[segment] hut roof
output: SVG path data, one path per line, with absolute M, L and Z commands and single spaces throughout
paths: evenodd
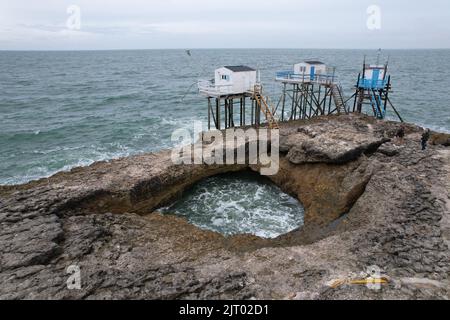
M 308 60 L 304 61 L 305 63 L 313 65 L 324 65 L 324 63 L 320 61 L 314 60 Z
M 256 70 L 247 66 L 240 65 L 238 66 L 225 66 L 225 68 L 230 70 L 234 72 L 243 72 L 256 71 Z

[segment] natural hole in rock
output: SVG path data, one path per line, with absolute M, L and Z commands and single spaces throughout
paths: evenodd
M 196 184 L 184 193 L 181 199 L 159 211 L 165 214 L 171 214 L 184 217 L 191 223 L 201 228 L 217 232 L 227 236 L 242 234 L 250 234 L 265 238 L 275 238 L 303 226 L 304 208 L 298 200 L 283 192 L 267 178 L 250 171 L 243 172 L 229 173 L 220 175 L 205 179 Z

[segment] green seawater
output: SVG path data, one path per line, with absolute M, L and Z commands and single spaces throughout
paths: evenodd
M 172 214 L 184 217 L 191 223 L 201 228 L 222 233 L 227 236 L 242 234 L 253 234 L 265 238 L 273 238 L 291 231 L 303 225 L 304 211 L 303 206 L 294 198 L 284 193 L 266 178 L 262 177 L 255 173 L 244 172 L 217 176 L 203 180 L 184 194 L 182 198 L 170 206 L 159 210 L 167 214 Z

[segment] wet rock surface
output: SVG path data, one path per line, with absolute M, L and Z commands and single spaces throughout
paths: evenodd
M 173 165 L 168 151 L 97 163 L 24 185 L 0 187 L 0 298 L 5 299 L 131 299 L 254 299 L 449 299 L 450 183 L 450 149 L 445 146 L 446 136 L 439 135 L 427 150 L 420 151 L 421 129 L 408 124 L 404 141 L 397 141 L 394 135 L 400 124 L 355 115 L 345 116 L 320 118 L 281 125 L 280 171 L 271 179 L 285 191 L 299 198 L 306 208 L 305 227 L 273 240 L 244 235 L 226 238 L 219 234 L 199 229 L 182 219 L 153 213 L 156 208 L 173 200 L 196 181 L 224 172 L 243 170 L 248 166 Z M 381 273 L 389 278 L 389 283 L 376 290 L 361 286 L 345 284 L 334 289 L 328 284 L 335 279 L 357 279 L 371 266 L 378 266 Z M 68 289 L 68 266 L 79 266 L 82 289 Z

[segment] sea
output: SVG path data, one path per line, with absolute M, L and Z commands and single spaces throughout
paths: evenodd
M 320 60 L 334 67 L 347 96 L 351 96 L 365 57 L 368 63 L 385 63 L 388 59 L 393 89 L 391 100 L 406 121 L 444 132 L 450 132 L 450 101 L 448 95 L 450 84 L 450 50 L 384 50 L 380 52 L 376 50 L 272 49 L 193 49 L 189 50 L 174 50 L 76 51 L 0 51 L 0 185 L 21 184 L 79 166 L 87 166 L 96 161 L 106 160 L 170 148 L 176 143 L 171 140 L 172 133 L 179 128 L 193 129 L 193 121 L 207 121 L 207 101 L 197 93 L 197 79 L 212 79 L 216 68 L 225 65 L 246 65 L 259 69 L 265 92 L 275 103 L 281 97 L 281 85 L 274 81 L 276 71 L 291 69 L 293 64 L 308 59 Z M 395 119 L 393 112 L 388 111 L 388 118 Z

